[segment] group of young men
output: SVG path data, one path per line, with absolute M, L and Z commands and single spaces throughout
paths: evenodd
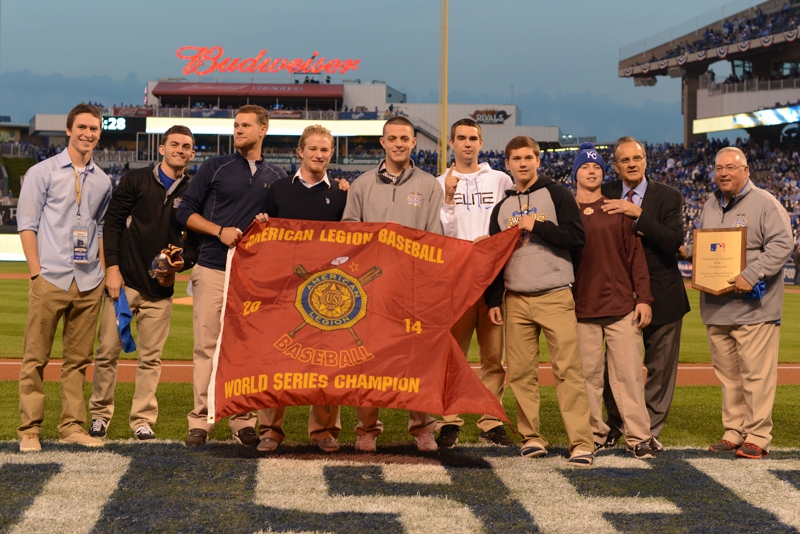
M 161 352 L 168 335 L 175 272 L 193 267 L 194 407 L 188 416 L 187 447 L 205 444 L 209 434 L 207 394 L 220 327 L 227 255 L 251 221 L 274 217 L 332 221 L 393 222 L 474 242 L 518 225 L 522 238 L 501 273 L 451 330 L 465 356 L 477 331 L 483 384 L 502 401 L 506 379 L 503 357 L 505 347 L 509 384 L 516 398 L 522 457 L 546 456 L 548 442 L 540 433 L 538 380 L 539 336 L 543 332 L 549 348 L 558 401 L 569 440 L 569 465 L 592 466 L 596 451 L 614 446 L 621 435 L 636 458 L 652 458 L 664 449 L 659 440 L 675 388 L 682 319 L 689 306 L 677 260 L 692 253 L 682 247 L 681 195 L 674 189 L 647 179 L 645 147 L 633 138 L 622 137 L 612 150 L 619 182 L 603 183 L 607 167 L 593 145 L 584 144 L 574 160 L 573 175 L 577 194 L 539 174 L 540 146 L 530 137 L 516 136 L 506 146 L 506 165 L 514 180 L 478 160 L 483 141 L 480 124 L 470 119 L 457 120 L 449 132 L 455 163 L 438 179 L 416 167 L 410 155 L 417 144 L 413 125 L 402 116 L 387 120 L 380 141 L 387 155 L 378 167 L 349 183 L 332 183 L 325 172 L 335 150 L 331 132 L 317 125 L 305 129 L 296 148 L 302 164 L 293 177 L 262 159 L 262 145 L 269 126 L 267 112 L 257 105 L 240 107 L 234 119 L 234 153 L 205 160 L 190 182 L 184 170 L 194 156 L 192 131 L 174 125 L 163 135 L 158 166 L 128 172 L 112 195 L 110 180 L 90 159 L 100 135 L 101 117 L 94 106 L 78 105 L 67 118 L 68 150 L 31 168 L 24 180 L 18 210 L 20 236 L 32 276 L 20 382 L 20 451 L 38 451 L 44 411 L 43 373 L 59 320 L 65 318 L 60 441 L 100 447 L 113 414 L 117 362 L 122 345 L 118 315 L 126 302 L 137 321 L 138 368 L 129 424 L 137 440 L 154 440 Z M 768 454 L 783 292 L 780 272 L 793 247 L 788 217 L 773 196 L 751 184 L 745 155 L 737 149 L 724 149 L 717 155 L 717 194 L 708 201 L 701 220 L 703 227 L 747 226 L 747 269 L 730 281 L 738 292 L 700 298 L 714 365 L 723 386 L 723 440 L 710 448 L 755 459 Z M 267 452 L 276 450 L 284 439 L 282 407 L 229 417 L 232 434 L 241 444 Z M 410 410 L 408 428 L 420 452 L 455 446 L 464 421 L 456 413 L 437 418 Z M 339 406 L 312 406 L 309 415 L 308 434 L 324 453 L 339 450 Z M 358 407 L 357 450 L 371 453 L 383 428 L 378 408 Z M 88 433 L 83 390 L 86 370 L 93 358 L 95 324 L 103 302 Z M 511 447 L 501 420 L 485 414 L 477 422 L 482 441 Z M 185 245 L 183 260 L 152 269 L 153 258 L 168 245 Z M 647 379 L 640 369 L 644 357 Z

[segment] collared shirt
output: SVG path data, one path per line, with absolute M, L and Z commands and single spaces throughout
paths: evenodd
M 750 182 L 749 178 L 748 178 L 743 187 L 735 196 L 734 194 L 734 198 L 744 193 L 747 189 Z M 728 206 L 726 202 L 723 194 L 720 194 L 719 199 L 721 207 L 724 209 Z
M 76 200 L 75 170 L 67 149 L 57 155 L 35 165 L 26 173 L 20 193 L 17 215 L 18 219 L 18 231 L 31 230 L 37 234 L 38 255 L 41 266 L 41 276 L 49 282 L 66 291 L 74 279 L 80 292 L 94 289 L 102 281 L 104 274 L 99 261 L 99 240 L 102 236 L 102 221 L 110 201 L 112 188 L 110 179 L 93 161 L 89 162 L 80 178 L 81 192 L 81 226 L 88 231 L 88 264 L 73 264 L 73 230 L 77 224 L 78 206 Z
M 637 186 L 633 188 L 634 193 L 631 202 L 641 207 L 642 202 L 647 186 L 647 180 L 643 179 Z M 621 198 L 626 199 L 629 191 L 631 190 L 623 180 L 622 183 L 622 194 Z
M 402 170 L 400 175 L 394 175 L 389 172 L 386 165 L 386 159 L 383 159 L 379 165 L 377 172 L 378 176 L 382 176 L 389 180 L 394 184 L 398 178 L 404 174 L 407 169 L 412 169 L 416 167 L 416 165 L 413 159 L 409 160 L 410 164 L 408 168 Z
M 297 178 L 305 187 L 310 188 L 318 185 L 324 182 L 329 189 L 331 186 L 329 179 L 326 173 L 321 180 L 315 183 L 311 184 L 303 178 L 302 174 L 299 168 L 293 177 L 292 180 L 293 183 Z

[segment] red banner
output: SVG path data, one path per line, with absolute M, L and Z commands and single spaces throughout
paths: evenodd
M 439 414 L 482 413 L 509 421 L 499 401 L 480 383 L 448 329 L 477 300 L 508 259 L 520 235 L 516 227 L 476 244 L 390 223 L 349 223 L 272 219 L 267 224 L 253 223 L 229 257 L 221 337 L 209 391 L 209 421 L 260 408 L 293 405 L 339 405 L 389 407 Z

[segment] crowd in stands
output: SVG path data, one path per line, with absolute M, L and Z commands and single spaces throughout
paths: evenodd
M 716 189 L 714 171 L 714 159 L 719 149 L 729 145 L 727 140 L 699 141 L 687 149 L 681 144 L 660 143 L 646 146 L 648 178 L 674 187 L 682 193 L 685 200 L 684 206 L 685 242 L 691 242 L 692 230 L 698 226 L 700 213 L 707 196 Z M 754 143 L 738 139 L 734 145 L 745 151 L 751 171 L 751 178 L 756 185 L 772 192 L 784 206 L 789 214 L 796 239 L 800 236 L 800 148 L 785 149 L 773 148 L 766 142 L 760 146 Z M 571 175 L 575 151 L 567 150 L 558 152 L 542 152 L 540 174 L 561 182 L 574 191 Z M 419 167 L 434 175 L 438 173 L 436 151 L 417 151 L 414 157 Z M 490 164 L 492 168 L 506 172 L 504 152 L 488 151 L 480 153 L 479 160 Z M 599 150 L 607 162 L 613 161 L 611 148 Z M 606 182 L 618 179 L 612 165 L 609 165 Z
M 692 230 L 696 227 L 705 199 L 716 187 L 714 180 L 714 157 L 719 149 L 728 145 L 728 141 L 711 140 L 698 142 L 687 148 L 680 144 L 663 143 L 646 145 L 648 178 L 677 188 L 684 196 L 684 217 L 687 242 L 691 240 Z M 796 237 L 800 236 L 800 148 L 774 148 L 766 141 L 762 145 L 738 139 L 735 144 L 746 153 L 751 171 L 751 178 L 755 184 L 772 192 L 784 206 L 789 214 Z M 571 169 L 575 151 L 542 152 L 540 174 L 557 180 L 572 188 Z M 431 150 L 416 150 L 411 157 L 418 167 L 434 176 L 438 174 L 438 153 Z M 27 142 L 19 143 L 3 142 L 2 147 L 7 150 L 15 147 L 33 151 L 38 162 L 63 150 L 60 146 L 37 146 Z M 498 151 L 485 151 L 480 154 L 479 161 L 488 163 L 492 168 L 506 172 L 504 152 Z M 348 155 L 381 158 L 384 154 L 375 146 L 357 145 Z M 106 170 L 115 188 L 129 168 L 127 163 L 122 166 L 112 162 Z M 333 167 L 328 170 L 330 178 L 352 181 L 362 173 Z M 267 146 L 268 155 L 295 155 L 294 146 L 287 143 L 285 146 Z M 610 149 L 599 149 L 606 161 L 614 161 Z M 617 179 L 611 164 L 605 179 L 610 180 Z M 285 165 L 287 172 L 292 172 L 296 165 Z M 188 168 L 190 174 L 197 169 Z
M 303 83 L 304 84 L 318 84 L 322 83 L 321 75 L 316 78 L 313 76 L 310 77 L 305 75 L 305 79 L 301 82 L 298 78 L 294 80 L 295 84 Z M 324 83 L 327 84 L 331 84 L 331 76 L 325 76 Z
M 699 226 L 699 216 L 706 198 L 715 188 L 714 158 L 719 149 L 730 144 L 726 141 L 712 140 L 699 142 L 686 149 L 682 144 L 672 144 L 664 143 L 646 146 L 648 160 L 647 173 L 649 178 L 676 188 L 684 195 L 685 242 L 691 242 L 692 230 Z M 798 181 L 800 174 L 800 149 L 783 150 L 772 147 L 766 141 L 762 146 L 738 140 L 734 144 L 745 152 L 750 168 L 751 179 L 756 185 L 772 192 L 784 206 L 789 214 L 796 239 L 800 228 L 800 189 Z M 542 159 L 542 173 L 561 180 L 571 188 L 571 162 L 574 156 L 572 152 L 545 153 Z M 613 160 L 609 149 L 603 155 L 607 162 Z M 607 180 L 617 179 L 611 167 Z
M 727 45 L 780 33 L 787 30 L 795 29 L 800 23 L 800 8 L 790 6 L 788 2 L 779 12 L 767 15 L 758 7 L 754 16 L 750 18 L 744 17 L 724 20 L 721 30 L 706 29 L 701 38 L 691 43 L 684 40 L 660 57 L 652 56 L 649 62 L 672 58 L 699 51 L 712 49 L 723 45 Z

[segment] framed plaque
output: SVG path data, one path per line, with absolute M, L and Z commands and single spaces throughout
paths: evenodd
M 725 294 L 734 290 L 734 286 L 727 281 L 742 272 L 746 265 L 746 245 L 747 231 L 746 227 L 730 228 L 695 229 L 693 234 L 692 267 L 692 287 L 699 290 L 715 295 Z

